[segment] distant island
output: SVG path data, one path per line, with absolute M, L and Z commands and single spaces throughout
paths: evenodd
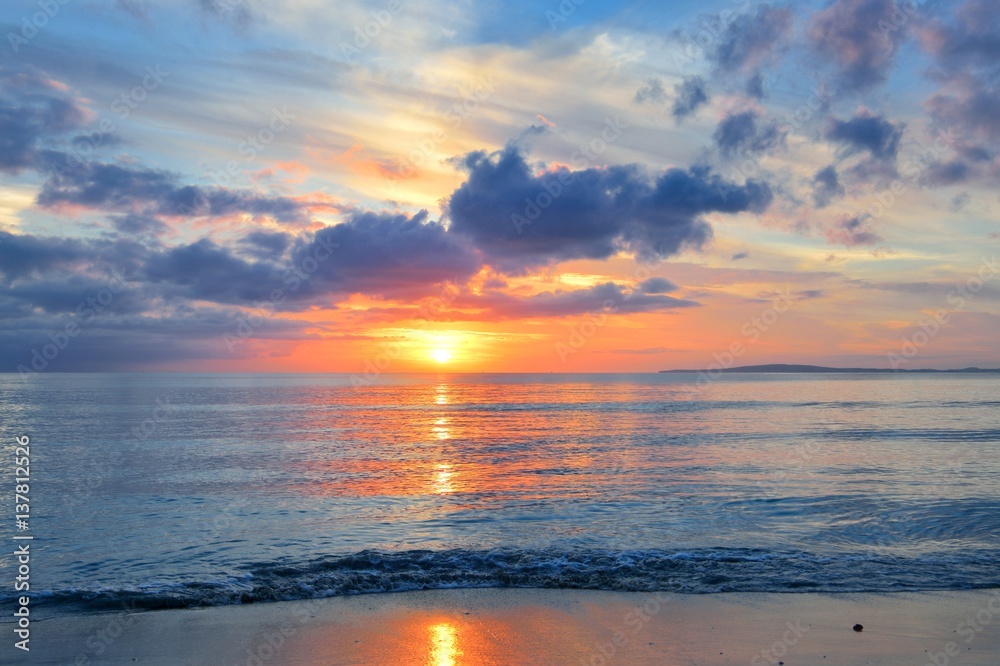
M 976 367 L 972 367 L 961 369 L 937 370 L 933 369 L 892 369 L 870 368 L 839 368 L 810 365 L 782 364 L 768 364 L 764 365 L 743 366 L 728 368 L 716 368 L 709 371 L 713 372 L 734 373 L 1000 373 L 1000 369 L 984 369 Z M 661 370 L 660 373 L 688 373 L 706 372 L 710 370 L 695 370 L 675 369 L 673 370 Z

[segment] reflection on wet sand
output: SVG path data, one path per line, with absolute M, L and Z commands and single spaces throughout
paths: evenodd
M 454 666 L 458 663 L 457 659 L 463 654 L 458 645 L 458 632 L 455 626 L 448 622 L 444 622 L 429 626 L 430 642 L 429 658 L 427 662 L 428 666 Z

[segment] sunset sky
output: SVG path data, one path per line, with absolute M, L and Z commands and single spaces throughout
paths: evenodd
M 746 1 L 606 2 L 591 0 L 481 2 L 261 0 L 38 0 L 4 3 L 0 86 L 0 372 L 134 370 L 348 372 L 612 372 L 783 362 L 902 368 L 1000 367 L 1000 198 L 1000 10 L 992 0 L 843 0 L 773 4 Z

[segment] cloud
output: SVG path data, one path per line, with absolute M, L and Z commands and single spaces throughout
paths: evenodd
M 894 27 L 893 15 L 898 10 L 894 0 L 835 0 L 813 16 L 807 31 L 812 47 L 825 59 L 836 63 L 841 86 L 847 91 L 863 91 L 885 81 L 899 47 L 907 34 L 907 22 L 893 30 L 883 30 L 880 26 Z
M 422 211 L 411 217 L 406 215 L 356 211 L 350 214 L 345 222 L 318 230 L 309 242 L 297 242 L 291 253 L 293 265 L 301 265 L 326 248 L 332 248 L 333 258 L 320 264 L 306 286 L 307 293 L 317 290 L 342 294 L 361 293 L 394 298 L 414 298 L 433 293 L 437 286 L 447 282 L 462 283 L 481 269 L 481 259 L 461 234 L 450 233 L 441 223 L 427 220 L 427 211 Z
M 169 226 L 155 216 L 135 213 L 130 213 L 123 215 L 113 215 L 109 217 L 116 230 L 120 233 L 135 236 L 158 236 L 164 234 L 169 230 Z
M 635 103 L 653 103 L 660 104 L 666 102 L 667 98 L 667 94 L 660 79 L 648 79 L 643 86 L 636 93 L 634 99 Z
M 490 292 L 478 297 L 469 295 L 455 300 L 455 307 L 486 309 L 492 317 L 504 319 L 518 319 L 575 316 L 591 313 L 612 312 L 616 315 L 647 312 L 660 312 L 700 306 L 699 302 L 658 294 L 647 293 L 640 290 L 629 291 L 614 283 L 608 282 L 583 289 L 564 291 L 545 292 L 526 297 L 503 292 Z
M 813 197 L 814 203 L 817 208 L 823 208 L 830 204 L 833 200 L 844 195 L 845 191 L 839 180 L 835 166 L 831 164 L 817 171 L 812 181 L 813 187 Z
M 713 139 L 723 156 L 744 155 L 748 153 L 766 153 L 784 143 L 785 135 L 774 122 L 761 123 L 758 114 L 754 111 L 751 110 L 728 115 L 719 123 L 713 135 Z
M 850 247 L 875 245 L 883 241 L 882 237 L 877 234 L 870 226 L 870 216 L 863 214 L 854 216 L 845 216 L 841 218 L 833 225 L 826 230 L 826 237 L 829 243 Z
M 936 57 L 938 64 L 948 74 L 956 74 L 976 68 L 996 70 L 1000 61 L 1000 15 L 993 0 L 965 0 L 953 14 L 954 20 L 948 21 L 940 17 L 931 22 L 921 31 L 920 40 L 925 49 Z
M 961 157 L 956 158 L 943 162 L 934 162 L 926 166 L 920 176 L 920 182 L 925 185 L 934 186 L 946 186 L 965 182 L 977 173 L 976 167 Z
M 292 243 L 293 235 L 282 232 L 253 231 L 240 239 L 240 244 L 246 247 L 249 252 L 262 259 L 269 258 L 279 258 Z
M 763 100 L 765 96 L 764 82 L 761 74 L 757 73 L 747 79 L 744 89 L 744 92 L 751 97 L 758 100 Z
M 425 211 L 412 216 L 356 211 L 342 223 L 291 239 L 287 234 L 254 232 L 240 240 L 239 247 L 249 251 L 249 258 L 240 257 L 234 249 L 220 245 L 207 238 L 155 253 L 147 261 L 141 277 L 149 282 L 162 285 L 166 294 L 195 300 L 244 305 L 271 298 L 273 290 L 282 289 L 282 308 L 293 309 L 318 305 L 328 308 L 335 302 L 355 293 L 380 298 L 417 298 L 433 293 L 445 282 L 463 283 L 480 269 L 480 260 L 464 239 L 449 233 L 438 222 L 427 222 Z
M 83 127 L 88 119 L 88 113 L 62 83 L 49 78 L 43 72 L 31 67 L 16 69 L 5 65 L 0 67 L 0 89 L 6 94 L 0 95 L 0 171 L 15 174 L 23 170 L 37 168 L 43 145 L 52 139 Z
M 886 162 L 894 162 L 898 154 L 901 138 L 906 125 L 902 123 L 893 123 L 880 116 L 865 109 L 860 109 L 853 117 L 847 120 L 831 119 L 825 135 L 828 140 L 842 144 L 850 154 L 866 150 L 872 158 Z
M 947 184 L 964 181 L 981 175 L 985 170 L 982 163 L 994 160 L 1000 151 L 1000 115 L 995 111 L 1000 105 L 1000 16 L 995 3 L 987 0 L 966 0 L 948 19 L 941 17 L 931 22 L 921 31 L 920 40 L 924 47 L 935 59 L 935 67 L 931 75 L 941 83 L 941 88 L 925 101 L 925 106 L 938 128 L 943 128 L 958 136 L 957 149 L 962 154 L 938 174 L 928 179 L 930 184 Z M 1000 174 L 994 162 L 993 174 Z
M 489 154 L 483 151 L 467 154 L 460 163 L 469 174 L 467 181 L 453 193 L 447 203 L 452 232 L 468 236 L 490 264 L 504 271 L 513 272 L 573 259 L 605 259 L 624 249 L 646 256 L 670 256 L 687 247 L 699 248 L 713 235 L 710 227 L 699 216 L 709 212 L 763 211 L 773 198 L 769 186 L 752 180 L 741 186 L 727 182 L 706 168 L 672 169 L 653 175 L 636 165 L 589 168 L 574 171 L 561 167 L 534 175 L 517 147 L 509 145 L 502 150 Z
M 251 262 L 236 256 L 230 249 L 219 245 L 206 237 L 193 243 L 174 247 L 153 255 L 149 258 L 141 275 L 144 281 L 163 285 L 167 294 L 172 297 L 182 297 L 186 299 L 231 304 L 246 304 L 269 299 L 271 290 L 286 286 L 281 282 L 281 270 L 273 264 L 261 261 Z
M 671 111 L 675 119 L 681 120 L 696 113 L 698 109 L 707 104 L 709 100 L 709 95 L 707 85 L 703 78 L 698 76 L 690 76 L 684 78 L 674 89 L 674 100 Z
M 242 0 L 195 0 L 203 15 L 231 25 L 236 33 L 246 33 L 253 25 L 255 21 L 255 16 L 248 7 L 248 3 Z
M 756 11 L 739 15 L 727 25 L 714 49 L 709 52 L 708 56 L 720 72 L 729 73 L 741 72 L 752 76 L 771 59 L 775 51 L 787 43 L 790 35 L 793 21 L 791 9 L 764 4 L 757 7 Z
M 736 253 L 731 256 L 731 261 L 737 261 L 745 259 L 749 257 L 750 255 L 748 251 L 742 251 L 737 253 Z
M 660 277 L 653 277 L 641 282 L 638 286 L 638 291 L 647 294 L 667 294 L 675 291 L 679 288 L 667 279 Z
M 96 264 L 104 264 L 111 267 L 134 267 L 146 252 L 141 244 L 125 239 L 82 239 L 38 236 L 27 234 L 17 235 L 0 231 L 0 272 L 8 285 L 13 281 L 34 279 L 54 273 L 71 273 L 84 271 Z
M 218 216 L 242 213 L 270 216 L 281 222 L 304 222 L 306 218 L 298 202 L 283 196 L 267 196 L 250 191 L 182 185 L 177 174 L 162 170 L 118 164 L 94 162 L 79 163 L 60 159 L 49 162 L 46 168 L 49 174 L 37 197 L 37 203 L 45 208 L 68 204 L 109 211 L 139 212 L 170 216 Z

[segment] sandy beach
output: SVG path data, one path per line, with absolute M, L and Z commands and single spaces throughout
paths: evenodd
M 55 618 L 34 622 L 30 655 L 13 654 L 15 663 L 54 664 L 326 664 L 458 665 L 463 664 L 657 664 L 712 665 L 821 664 L 995 665 L 1000 649 L 1000 590 L 880 595 L 755 594 L 682 595 L 563 590 L 501 589 L 467 589 L 342 597 L 320 600 L 136 613 L 122 612 Z M 3 649 L 6 663 L 14 651 L 8 640 Z M 863 632 L 853 631 L 854 624 L 863 624 Z

